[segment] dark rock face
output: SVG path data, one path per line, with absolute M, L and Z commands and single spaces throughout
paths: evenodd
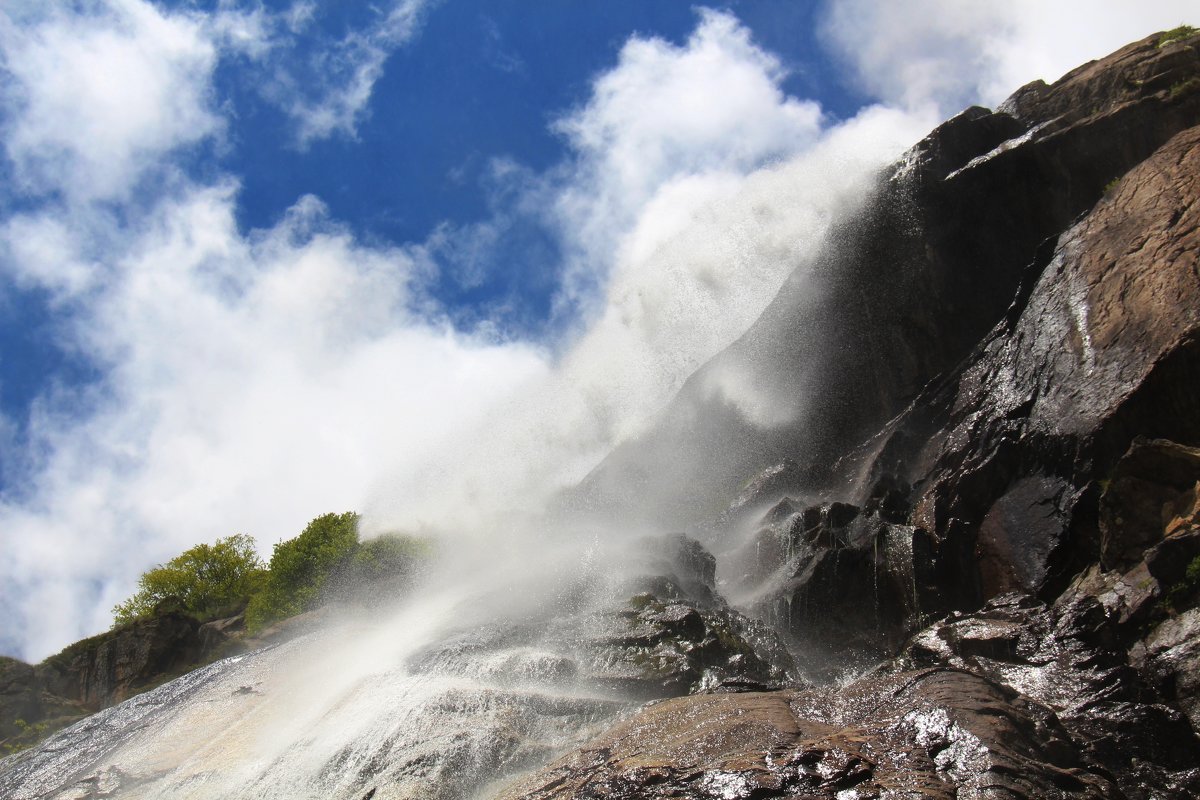
M 1178 617 L 1165 620 L 1131 653 L 1131 659 L 1164 698 L 1178 706 L 1187 716 L 1195 730 L 1200 730 L 1200 609 L 1191 609 Z
M 1144 550 L 1156 544 L 1166 536 L 1181 533 L 1195 516 L 1196 488 L 1200 481 L 1200 451 L 1165 440 L 1148 440 L 1137 439 L 1113 470 L 1110 484 L 1100 499 L 1100 557 L 1106 565 L 1117 566 L 1138 560 Z
M 1015 589 L 1053 595 L 1073 572 L 1101 555 L 1114 566 L 1136 559 L 1155 534 L 1121 526 L 1129 545 L 1097 530 L 1097 487 L 1088 484 L 1107 477 L 1138 433 L 1200 442 L 1200 410 L 1192 378 L 1200 313 L 1200 284 L 1194 266 L 1200 255 L 1200 221 L 1194 200 L 1200 195 L 1200 127 L 1182 132 L 1122 179 L 1117 198 L 1105 201 L 1062 236 L 1038 280 L 960 370 L 922 396 L 882 437 L 889 440 L 910 425 L 921 430 L 929 418 L 943 417 L 945 425 L 925 440 L 920 452 L 902 452 L 913 437 L 871 443 L 875 457 L 863 474 L 860 493 L 883 473 L 896 469 L 918 489 L 911 523 L 930 532 L 938 543 L 942 593 L 951 608 L 969 608 L 998 592 Z M 1178 500 L 1186 487 L 1186 457 L 1178 446 L 1161 445 L 1158 460 L 1159 479 Z M 1146 469 L 1152 454 L 1132 454 L 1126 472 Z M 1117 501 L 1128 478 L 1122 472 L 1105 508 Z
M 1020 797 L 1170 798 L 1200 796 L 1200 470 L 1200 92 L 1200 35 L 1161 46 L 1156 35 L 1073 71 L 1053 86 L 1031 83 L 995 111 L 971 108 L 937 129 L 886 176 L 868 207 L 808 276 L 792 280 L 746 336 L 690 379 L 659 429 L 616 453 L 581 490 L 590 503 L 637 501 L 622 481 L 661 473 L 684 485 L 674 506 L 646 509 L 649 517 L 708 507 L 695 498 L 719 495 L 733 502 L 704 528 L 730 565 L 724 587 L 789 636 L 802 671 L 819 679 L 851 666 L 875 668 L 851 684 L 772 694 L 685 698 L 659 703 L 512 789 L 510 797 Z M 795 398 L 792 422 L 782 427 L 758 427 L 710 388 L 731 363 L 751 375 L 766 396 Z M 698 476 L 661 461 L 664 453 L 702 462 Z
M 923 548 L 922 534 L 909 526 L 888 522 L 881 513 L 843 503 L 830 503 L 802 508 L 787 497 L 771 508 L 758 523 L 757 530 L 740 550 L 728 556 L 738 577 L 736 592 L 753 598 L 750 604 L 755 614 L 789 636 L 795 649 L 805 654 L 804 670 L 812 677 L 834 674 L 856 664 L 888 656 L 900 645 L 906 620 L 918 613 L 920 592 L 927 576 L 914 573 L 913 548 Z
M 73 646 L 38 667 L 47 690 L 58 695 L 77 699 L 87 706 L 97 709 L 116 704 L 151 681 L 161 681 L 164 676 L 192 665 L 198 660 L 200 646 L 197 621 L 183 614 L 169 613 L 135 623 Z
M 1119 616 L 1083 586 L 1075 586 L 1049 607 L 1026 595 L 1012 594 L 998 597 L 973 614 L 955 614 L 919 633 L 905 650 L 901 664 L 949 666 L 970 671 L 1004 685 L 1053 711 L 1086 760 L 1113 776 L 1129 796 L 1143 796 L 1148 792 L 1176 792 L 1200 787 L 1200 742 L 1183 714 L 1165 704 L 1162 696 L 1127 662 L 1126 647 L 1130 629 L 1122 629 Z

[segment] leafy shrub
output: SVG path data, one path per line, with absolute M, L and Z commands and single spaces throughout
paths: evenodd
M 1192 77 L 1184 81 L 1176 83 L 1171 86 L 1169 92 L 1169 99 L 1174 100 L 1181 96 L 1195 92 L 1200 90 L 1200 78 Z
M 432 554 L 432 547 L 427 540 L 399 534 L 386 534 L 376 538 L 360 542 L 353 551 L 331 574 L 325 587 L 325 595 L 329 598 L 371 604 L 380 599 L 393 596 L 407 588 L 419 564 Z
M 1188 38 L 1197 33 L 1198 29 L 1189 25 L 1181 25 L 1165 32 L 1158 39 L 1157 46 L 1161 48 L 1173 42 Z
M 349 578 L 357 582 L 373 582 L 390 579 L 398 575 L 411 573 L 414 563 L 431 555 L 432 547 L 426 540 L 398 534 L 386 534 L 359 544 L 350 561 Z
M 213 545 L 201 544 L 191 548 L 167 562 L 154 567 L 141 576 L 135 594 L 113 608 L 115 627 L 167 610 L 177 610 L 203 620 L 234 613 L 248 601 L 261 587 L 265 574 L 252 537 L 242 534 L 217 540 Z
M 27 749 L 37 743 L 49 733 L 49 722 L 36 722 L 32 724 L 28 723 L 23 719 L 17 718 L 12 722 L 17 731 L 16 735 L 0 743 L 0 756 L 7 756 Z
M 320 601 L 324 587 L 331 573 L 353 554 L 358 544 L 358 515 L 352 511 L 341 514 L 327 514 L 313 519 L 299 536 L 275 545 L 264 587 L 251 600 L 247 610 L 247 627 L 253 632 L 275 621 L 310 610 Z
M 1168 588 L 1161 604 L 1162 610 L 1168 613 L 1174 613 L 1192 606 L 1192 601 L 1200 590 L 1200 555 L 1189 562 L 1185 570 L 1185 575 L 1181 581 Z

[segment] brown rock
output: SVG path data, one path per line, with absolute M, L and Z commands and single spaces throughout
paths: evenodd
M 183 614 L 170 613 L 139 621 L 74 644 L 61 653 L 48 659 L 37 667 L 39 677 L 46 689 L 53 694 L 76 701 L 93 710 L 108 707 L 193 666 L 199 658 L 198 621 Z
M 1186 447 L 1170 441 L 1137 439 L 1116 466 L 1109 485 L 1100 499 L 1101 557 L 1106 565 L 1114 566 L 1140 560 L 1144 550 L 1162 540 L 1169 530 L 1175 535 L 1187 530 L 1196 513 L 1196 485 L 1200 477 L 1200 450 Z
M 841 690 L 688 697 L 653 704 L 578 751 L 508 788 L 499 797 L 538 800 L 596 797 L 619 799 L 648 798 L 843 798 L 847 797 L 946 798 L 993 795 L 1017 798 L 1121 798 L 1121 793 L 1103 774 L 1081 767 L 1074 744 L 1049 711 L 975 675 L 951 670 L 930 670 L 865 678 Z
M 981 522 L 976 547 L 978 557 L 982 592 L 987 598 L 1014 591 L 1038 595 L 1047 588 L 1064 561 L 1063 553 L 1069 537 L 1072 503 L 1078 494 L 1072 485 L 1061 479 L 1033 476 L 1018 481 L 994 503 Z

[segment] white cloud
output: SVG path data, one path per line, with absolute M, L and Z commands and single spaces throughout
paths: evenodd
M 197 187 L 164 199 L 148 222 L 129 234 L 122 251 L 111 255 L 109 280 L 91 290 L 73 323 L 73 343 L 105 366 L 106 378 L 83 417 L 69 398 L 43 400 L 30 423 L 32 450 L 41 454 L 26 495 L 0 503 L 0 547 L 6 554 L 0 577 L 24 652 L 36 657 L 108 624 L 110 607 L 128 593 L 138 572 L 198 542 L 244 530 L 255 534 L 263 547 L 296 534 L 317 513 L 361 507 L 366 489 L 385 464 L 420 460 L 453 431 L 474 423 L 489 405 L 547 367 L 535 347 L 495 343 L 461 334 L 411 311 L 410 282 L 420 269 L 405 251 L 362 247 L 326 217 L 320 203 L 306 197 L 278 227 L 245 237 L 234 226 L 234 186 Z M 25 263 L 46 259 L 33 273 L 44 277 L 83 256 L 62 257 L 52 224 L 23 226 Z
M 612 254 L 649 204 L 675 180 L 693 181 L 703 175 L 742 174 L 804 149 L 820 133 L 820 106 L 785 96 L 778 86 L 785 73 L 776 57 L 754 45 L 748 30 L 729 14 L 702 9 L 698 27 L 681 47 L 657 38 L 633 37 L 622 47 L 616 67 L 596 78 L 589 103 L 560 119 L 556 126 L 578 155 L 566 188 L 556 193 L 554 212 L 576 265 L 568 276 L 563 301 L 575 303 L 591 294 Z
M 696 30 L 681 47 L 656 39 L 633 38 L 622 50 L 617 65 L 596 78 L 590 100 L 558 123 L 576 147 L 573 162 L 541 178 L 511 168 L 510 204 L 544 215 L 567 250 L 563 306 L 582 305 L 590 312 L 587 327 L 560 358 L 554 371 L 522 390 L 482 428 L 463 431 L 438 462 L 398 470 L 382 481 L 367 509 L 380 526 L 435 526 L 463 531 L 514 531 L 555 492 L 578 481 L 617 443 L 641 433 L 694 369 L 737 337 L 765 307 L 785 278 L 812 258 L 832 220 L 862 199 L 870 176 L 928 129 L 934 118 L 870 107 L 852 120 L 824 127 L 818 106 L 788 97 L 778 87 L 784 75 L 776 60 L 753 43 L 747 30 L 728 14 L 703 12 Z M 729 382 L 724 388 L 732 400 L 767 414 L 747 388 Z M 466 231 L 464 250 L 479 232 Z
M 1104 55 L 1134 39 L 1187 22 L 1197 23 L 1197 9 L 1193 0 L 1148 0 L 1132 3 L 1121 0 L 1094 0 L 1085 6 L 1065 0 L 1014 0 L 1004 3 L 982 3 L 963 0 L 919 0 L 902 4 L 881 0 L 831 0 L 826 9 L 824 27 L 838 51 L 854 71 L 862 87 L 885 102 L 912 108 L 932 102 L 944 117 L 974 102 L 995 105 L 1022 85 L 1038 78 L 1051 82 L 1073 67 Z
M 443 228 L 423 244 L 388 248 L 361 243 L 306 197 L 274 228 L 245 234 L 235 226 L 236 179 L 196 186 L 184 179 L 145 181 L 171 173 L 171 158 L 223 130 L 210 82 L 216 59 L 231 50 L 273 65 L 288 38 L 310 31 L 314 6 L 296 2 L 284 17 L 169 16 L 135 0 L 110 0 L 77 19 L 60 10 L 4 19 L 6 150 L 30 190 L 66 193 L 66 203 L 51 202 L 0 221 L 0 269 L 8 280 L 49 291 L 63 318 L 63 344 L 93 360 L 105 378 L 85 393 L 48 393 L 33 409 L 22 491 L 0 499 L 0 605 L 10 619 L 3 644 L 34 658 L 104 625 L 141 570 L 197 542 L 246 530 L 267 547 L 325 510 L 366 509 L 376 526 L 456 525 L 494 532 L 585 472 L 617 441 L 639 434 L 691 371 L 749 325 L 788 274 L 808 262 L 832 220 L 861 198 L 868 175 L 936 123 L 930 106 L 1007 93 L 1024 43 L 1047 60 L 1058 11 L 962 11 L 981 7 L 925 1 L 929 32 L 893 20 L 885 5 L 848 0 L 831 7 L 831 24 L 872 90 L 906 110 L 874 107 L 841 124 L 823 118 L 818 106 L 782 93 L 783 69 L 731 15 L 706 11 L 682 46 L 639 36 L 626 43 L 614 68 L 597 76 L 589 102 L 563 116 L 557 127 L 574 149 L 573 159 L 541 176 L 501 162 L 494 177 L 508 194 L 503 213 L 532 215 L 557 234 L 567 255 L 560 311 L 588 309 L 587 325 L 553 363 L 535 346 L 453 331 L 420 289 L 430 270 L 450 265 L 469 286 L 506 217 Z M 415 34 L 423 3 L 392 4 L 370 30 L 351 34 L 326 54 L 329 82 L 278 87 L 277 99 L 294 113 L 303 139 L 354 132 L 389 53 Z M 778 420 L 778 402 L 730 373 L 713 387 L 766 425 Z M 97 65 L 109 62 L 136 72 L 133 89 L 103 85 Z M 156 188 L 132 216 L 113 212 L 139 180 Z M 65 49 L 64 73 L 80 77 L 76 86 L 52 74 L 53 54 Z M 858 32 L 844 28 L 847 9 L 860 14 Z M 1086 35 L 1102 29 L 1100 21 L 1075 21 Z
M 272 84 L 265 88 L 265 95 L 292 117 L 297 126 L 297 141 L 301 147 L 335 135 L 354 136 L 360 121 L 366 113 L 375 85 L 382 75 L 385 63 L 394 51 L 416 36 L 430 0 L 394 0 L 389 6 L 376 12 L 377 17 L 366 29 L 349 31 L 340 41 L 321 43 L 306 64 L 291 58 L 276 65 Z M 291 32 L 305 29 L 316 12 L 312 4 L 298 3 L 285 12 L 284 19 Z
M 218 56 L 201 25 L 189 16 L 167 16 L 149 4 L 133 0 L 110 0 L 74 14 L 62 3 L 47 3 L 30 18 L 16 18 L 0 10 L 0 55 L 6 75 L 1 93 L 4 147 L 25 190 L 37 193 L 60 193 L 73 200 L 124 198 L 146 171 L 159 166 L 161 156 L 219 133 L 223 122 L 210 109 L 210 76 Z

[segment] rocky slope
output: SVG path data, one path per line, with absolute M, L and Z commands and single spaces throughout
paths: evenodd
M 654 705 L 510 789 L 505 797 L 915 798 L 920 797 L 1120 798 L 1189 797 L 1200 795 L 1200 608 L 1200 169 L 1200 36 L 1150 37 L 1072 72 L 1055 84 L 1025 86 L 995 111 L 972 108 L 938 128 L 885 177 L 864 217 L 845 227 L 812 276 L 797 276 L 744 338 L 694 376 L 656 430 L 623 448 L 591 476 L 574 502 L 591 508 L 632 504 L 647 518 L 700 525 L 725 565 L 722 587 L 787 632 L 807 674 L 841 680 L 804 690 L 679 698 Z M 722 391 L 720 375 L 737 369 L 777 412 L 768 425 L 750 402 Z M 737 499 L 713 523 L 712 497 Z M 662 492 L 639 507 L 638 480 Z

